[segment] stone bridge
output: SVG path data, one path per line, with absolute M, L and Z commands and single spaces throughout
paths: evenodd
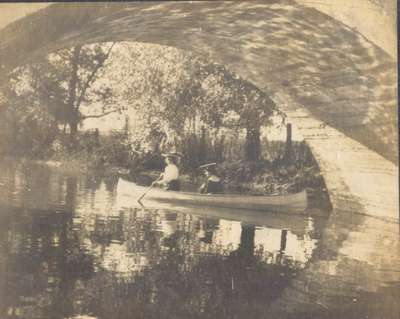
M 397 101 L 397 63 L 386 53 L 355 30 L 315 9 L 288 0 L 249 2 L 218 2 L 106 3 L 56 4 L 9 25 L 0 32 L 0 61 L 3 74 L 19 64 L 26 63 L 52 51 L 77 44 L 110 41 L 132 41 L 154 43 L 187 50 L 224 65 L 268 94 L 287 115 L 289 119 L 300 131 L 311 148 L 319 164 L 329 190 L 332 202 L 336 210 L 373 216 L 389 220 L 398 220 Z

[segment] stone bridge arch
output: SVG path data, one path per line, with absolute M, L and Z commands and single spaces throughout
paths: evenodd
M 335 208 L 390 219 L 398 220 L 397 139 L 397 87 L 396 64 L 390 56 L 356 31 L 318 11 L 289 0 L 280 1 L 271 0 L 256 2 L 189 2 L 81 4 L 56 4 L 7 26 L 0 33 L 0 60 L 4 71 L 49 52 L 76 44 L 111 41 L 130 41 L 156 43 L 194 52 L 224 65 L 268 94 L 298 128 L 311 148 L 323 172 Z

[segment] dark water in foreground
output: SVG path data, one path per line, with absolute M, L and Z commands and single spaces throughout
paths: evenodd
M 215 211 L 200 215 L 160 209 L 124 208 L 118 207 L 117 178 L 69 173 L 42 165 L 7 163 L 0 166 L 0 318 L 72 318 L 77 319 L 112 318 L 338 318 L 398 318 L 400 294 L 400 267 L 398 226 L 357 215 L 350 218 L 348 213 L 332 212 L 328 218 L 269 216 L 255 225 L 245 220 L 218 219 Z

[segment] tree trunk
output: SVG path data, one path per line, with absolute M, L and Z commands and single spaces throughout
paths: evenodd
M 201 134 L 199 143 L 198 154 L 198 163 L 203 164 L 205 163 L 208 158 L 209 154 L 208 155 L 207 143 L 206 130 L 204 126 L 201 129 Z
M 71 68 L 71 75 L 69 83 L 69 89 L 68 104 L 69 114 L 68 123 L 70 127 L 70 145 L 71 149 L 77 148 L 76 147 L 79 116 L 79 111 L 78 106 L 76 106 L 77 93 L 78 77 L 79 57 L 80 57 L 81 46 L 74 46 L 71 59 L 72 70 Z
M 76 121 L 71 121 L 69 125 L 70 127 L 70 146 L 71 150 L 75 150 L 77 146 L 77 140 L 78 126 L 78 122 Z
M 256 161 L 260 159 L 261 151 L 260 134 L 260 126 L 256 125 L 255 127 L 251 127 L 246 129 L 246 133 L 245 152 L 245 159 L 251 161 Z
M 286 140 L 285 151 L 283 157 L 283 163 L 288 166 L 293 164 L 295 160 L 295 156 L 292 144 L 292 127 L 290 123 L 288 123 L 287 126 L 287 136 Z

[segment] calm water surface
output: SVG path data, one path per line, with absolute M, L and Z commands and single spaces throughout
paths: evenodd
M 56 168 L 32 163 L 9 162 L 0 164 L 0 318 L 39 318 L 104 319 L 123 318 L 335 318 L 342 316 L 349 318 L 399 318 L 400 283 L 399 233 L 396 225 L 357 215 L 341 212 L 331 212 L 328 218 L 266 216 L 265 220 L 258 218 L 256 223 L 247 218 L 224 219 L 215 211 L 184 213 L 172 210 L 121 207 L 116 189 L 118 178 L 89 174 L 68 173 Z

